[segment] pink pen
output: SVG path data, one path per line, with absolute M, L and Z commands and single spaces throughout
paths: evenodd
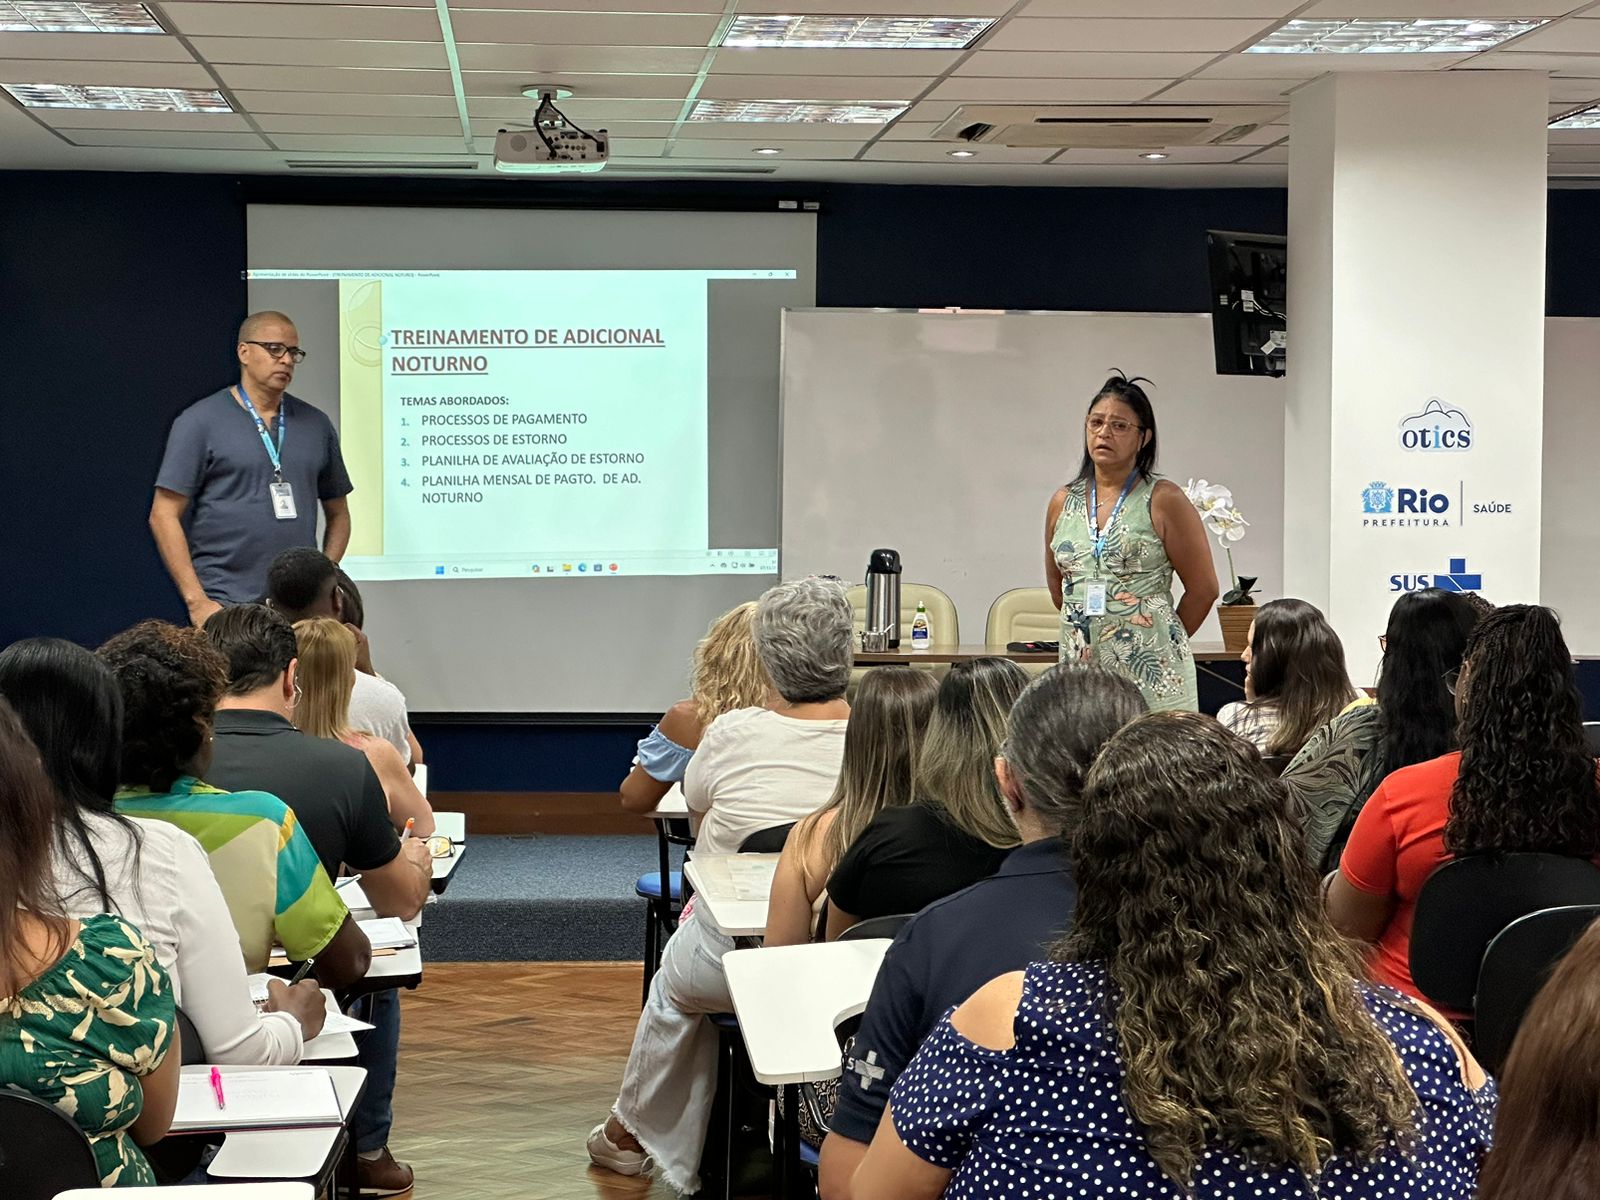
M 221 1073 L 217 1067 L 213 1066 L 210 1071 L 210 1081 L 218 1109 L 225 1110 L 226 1106 Z

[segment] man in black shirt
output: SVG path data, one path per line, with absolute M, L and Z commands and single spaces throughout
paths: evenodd
M 845 1056 L 837 1104 L 821 1154 L 818 1182 L 822 1200 L 848 1200 L 852 1177 L 885 1111 L 893 1084 L 942 1015 L 992 979 L 1043 957 L 1070 922 L 1077 898 L 1062 835 L 1075 821 L 1085 776 L 1100 746 L 1127 722 L 1146 710 L 1140 691 L 1125 678 L 1097 665 L 1065 664 L 1046 672 L 1023 693 L 1010 713 L 1007 739 L 995 764 L 998 785 L 1024 844 L 1010 852 L 994 875 L 927 906 L 902 929 L 887 952 L 849 1053 Z
M 260 790 L 279 797 L 294 813 L 331 877 L 338 878 L 342 865 L 361 874 L 361 887 L 377 915 L 409 919 L 419 914 L 431 888 L 431 859 L 423 840 L 400 840 L 390 821 L 386 796 L 364 753 L 342 743 L 303 735 L 290 720 L 299 692 L 296 682 L 296 640 L 293 628 L 282 616 L 260 604 L 227 608 L 207 619 L 204 633 L 229 663 L 229 686 L 217 709 L 212 763 L 206 781 L 226 790 Z M 395 991 L 376 992 L 368 1019 L 376 1027 L 359 1040 L 360 1062 L 368 1071 L 367 1087 L 351 1118 L 363 1194 L 390 1195 L 408 1190 L 413 1176 L 409 1166 L 395 1161 L 387 1149 L 399 1032 L 399 1004 Z

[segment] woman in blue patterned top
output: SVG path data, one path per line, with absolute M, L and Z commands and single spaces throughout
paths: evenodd
M 690 697 L 674 704 L 638 746 L 634 765 L 619 789 L 624 810 L 646 814 L 653 811 L 672 786 L 683 782 L 688 764 L 705 730 L 717 716 L 743 708 L 764 706 L 769 698 L 770 684 L 756 654 L 751 625 L 757 602 L 749 600 L 717 619 L 696 647 L 693 661 Z
M 1358 952 L 1328 925 L 1282 786 L 1265 771 L 1255 751 L 1206 716 L 1161 712 L 1135 721 L 1107 743 L 1088 778 L 1081 823 L 1071 837 L 1079 895 L 1075 925 L 1052 958 L 988 983 L 935 1028 L 891 1093 L 890 1108 L 853 1182 L 853 1197 L 1126 1197 L 1141 1200 L 1471 1200 L 1493 1120 L 1494 1089 L 1445 1020 L 1402 995 L 1363 982 Z

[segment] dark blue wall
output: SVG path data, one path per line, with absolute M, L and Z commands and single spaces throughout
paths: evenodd
M 782 197 L 819 200 L 817 302 L 825 306 L 928 306 L 1197 312 L 1207 307 L 1205 228 L 1283 232 L 1287 194 L 1281 190 L 943 188 L 841 185 L 588 183 L 524 186 L 513 181 L 269 179 L 178 175 L 0 172 L 0 475 L 11 503 L 0 534 L 5 580 L 0 592 L 0 645 L 30 634 L 55 633 L 92 645 L 143 616 L 184 617 L 144 525 L 167 424 L 183 406 L 231 377 L 234 329 L 244 313 L 245 205 L 250 201 L 538 206 L 547 203 L 644 208 L 766 208 Z M 608 790 L 615 786 L 635 727 L 426 725 L 429 754 L 441 786 L 464 790 Z M 1595 285 L 1600 199 L 1593 191 L 1552 192 L 1550 215 L 1550 312 L 1561 315 L 1600 315 L 1600 285 Z

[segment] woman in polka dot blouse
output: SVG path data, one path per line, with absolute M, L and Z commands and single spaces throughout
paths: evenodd
M 940 1022 L 898 1081 L 876 1136 L 852 1183 L 853 1200 L 1003 1197 L 1209 1200 L 1470 1200 L 1494 1119 L 1494 1088 L 1444 1019 L 1402 994 L 1364 982 L 1358 955 L 1328 924 L 1282 787 L 1247 744 L 1197 713 L 1158 713 L 1134 721 L 1106 745 L 1090 775 L 1072 848 L 1079 893 L 1076 925 L 1047 962 L 995 979 Z

